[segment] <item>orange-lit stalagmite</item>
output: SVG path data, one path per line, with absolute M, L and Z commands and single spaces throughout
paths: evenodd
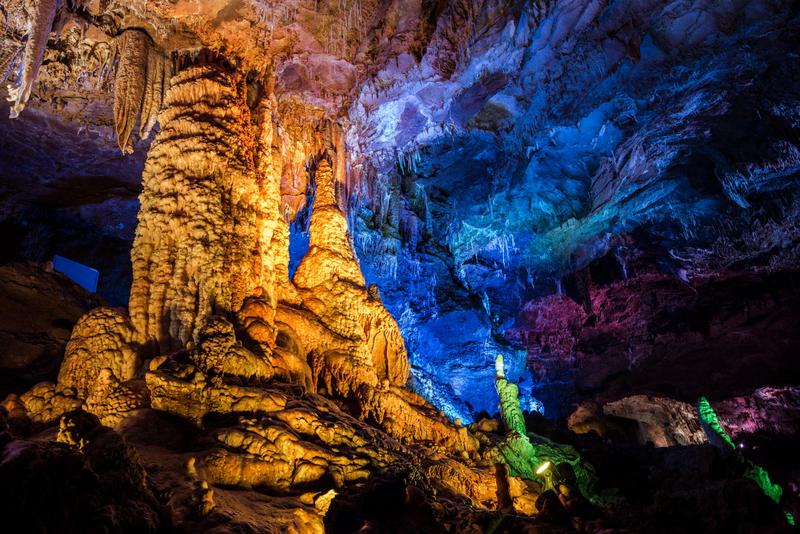
M 262 261 L 269 243 L 263 243 L 259 225 L 261 204 L 254 159 L 255 141 L 240 74 L 212 62 L 189 67 L 173 77 L 160 119 L 161 128 L 153 143 L 145 166 L 138 226 L 132 252 L 133 276 L 130 304 L 131 321 L 144 342 L 154 341 L 163 350 L 180 348 L 187 343 L 206 317 L 215 312 L 232 313 L 261 285 Z
M 408 376 L 409 366 L 402 337 L 395 321 L 379 301 L 369 295 L 358 261 L 353 251 L 345 217 L 339 208 L 336 196 L 334 174 L 326 157 L 319 160 L 315 176 L 316 190 L 310 226 L 310 244 L 308 252 L 299 265 L 293 279 L 304 307 L 315 314 L 331 330 L 343 338 L 353 340 L 358 347 L 350 355 L 360 367 L 373 370 L 378 380 L 386 380 L 395 385 L 404 386 Z M 317 351 L 324 351 L 325 347 L 313 347 Z

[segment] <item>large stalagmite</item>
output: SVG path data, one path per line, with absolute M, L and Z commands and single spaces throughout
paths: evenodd
M 409 370 L 404 344 L 396 323 L 380 302 L 370 295 L 351 245 L 346 219 L 340 210 L 336 195 L 335 175 L 327 158 L 323 157 L 319 161 L 315 176 L 316 189 L 310 226 L 310 244 L 308 252 L 299 265 L 293 279 L 303 306 L 313 313 L 337 335 L 355 342 L 356 347 L 349 351 L 349 357 L 364 360 L 352 362 L 360 367 L 373 370 L 379 380 L 387 380 L 394 385 L 405 386 Z M 329 346 L 312 347 L 321 353 L 332 348 L 327 340 L 321 341 Z
M 143 341 L 155 341 L 162 350 L 179 348 L 187 342 L 206 317 L 215 312 L 232 313 L 261 285 L 262 261 L 268 244 L 261 241 L 259 191 L 255 170 L 255 141 L 245 100 L 243 79 L 240 74 L 213 63 L 188 67 L 173 78 L 161 117 L 161 128 L 149 153 L 144 172 L 139 220 L 132 255 L 134 281 L 131 292 L 130 311 L 133 324 Z

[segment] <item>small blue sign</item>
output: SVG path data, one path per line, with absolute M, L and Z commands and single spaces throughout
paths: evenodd
M 90 267 L 58 255 L 53 256 L 53 266 L 54 270 L 63 274 L 91 293 L 96 292 L 99 278 L 99 271 Z

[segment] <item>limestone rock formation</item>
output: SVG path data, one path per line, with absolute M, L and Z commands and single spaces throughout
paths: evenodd
M 78 395 L 85 399 L 91 392 L 102 369 L 110 369 L 116 378 L 123 381 L 134 378 L 141 364 L 138 352 L 138 346 L 134 342 L 136 335 L 130 320 L 124 310 L 111 308 L 96 308 L 80 319 L 73 330 L 71 338 L 66 348 L 64 361 L 58 376 L 58 385 L 63 388 L 74 388 Z
M 0 266 L 0 309 L 5 311 L 0 317 L 0 345 L 3 349 L 0 359 L 0 397 L 10 392 L 21 393 L 23 389 L 45 380 L 55 380 L 63 359 L 64 350 L 70 336 L 70 332 L 80 317 L 99 303 L 97 299 L 60 274 L 31 263 L 14 263 Z M 17 384 L 21 385 L 22 389 L 11 388 Z M 20 314 L 17 308 L 26 310 Z
M 133 141 L 132 134 L 138 121 L 139 127 L 138 132 L 140 139 L 146 139 L 154 127 L 170 81 L 172 72 L 172 61 L 164 53 L 157 49 L 146 32 L 138 29 L 128 29 L 116 38 L 117 54 L 119 58 L 114 85 L 114 123 L 119 149 L 126 154 L 133 152 Z
M 115 82 L 114 109 L 114 121 L 117 137 L 118 146 L 123 153 L 129 153 L 133 151 L 133 143 L 131 137 L 136 122 L 141 111 L 147 77 L 148 59 L 151 43 L 149 38 L 145 32 L 133 28 L 124 32 L 118 37 L 119 61 Z
M 33 531 L 72 521 L 76 530 L 217 532 L 432 531 L 475 532 L 545 529 L 669 531 L 684 514 L 695 531 L 771 530 L 777 503 L 759 501 L 726 454 L 703 443 L 686 402 L 708 394 L 732 445 L 764 458 L 797 507 L 796 435 L 800 233 L 796 1 L 599 2 L 592 0 L 250 0 L 213 2 L 190 0 L 5 0 L 0 7 L 0 82 L 9 81 L 10 121 L 0 118 L 0 261 L 45 261 L 60 253 L 101 271 L 100 293 L 118 306 L 130 298 L 128 310 L 97 308 L 75 326 L 57 379 L 67 332 L 88 308 L 64 292 L 62 315 L 26 296 L 53 288 L 10 277 L 0 307 L 17 315 L 0 326 L 3 393 L 11 392 L 0 410 L 0 518 L 19 507 Z M 591 494 L 596 478 L 622 488 L 637 513 L 615 504 L 609 525 L 575 489 Z M 499 351 L 510 365 L 493 390 L 489 360 Z M 566 433 L 554 426 L 577 405 Z M 536 472 L 545 460 L 556 465 L 545 478 Z M 508 432 L 499 429 L 497 392 Z
M 96 418 L 90 414 L 78 411 L 65 415 L 62 420 L 57 442 L 49 441 L 15 439 L 4 432 L 0 433 L 0 491 L 2 510 L 9 515 L 6 525 L 13 531 L 37 530 L 58 531 L 66 527 L 87 531 L 100 530 L 119 532 L 156 532 L 163 526 L 161 506 L 146 484 L 145 474 L 135 450 L 112 430 L 101 426 Z
M 48 40 L 58 13 L 62 5 L 61 0 L 34 0 L 30 5 L 30 9 L 28 13 L 27 30 L 28 37 L 15 80 L 8 87 L 8 98 L 11 103 L 10 118 L 17 118 L 29 100 L 39 70 L 43 60 Z
M 758 432 L 768 433 L 774 436 L 796 436 L 800 431 L 800 387 L 766 387 L 755 390 L 752 394 L 739 396 L 716 403 L 716 410 L 728 431 L 734 439 Z
M 276 411 L 284 408 L 287 400 L 284 394 L 252 387 L 240 385 L 220 378 L 213 380 L 192 364 L 171 359 L 162 363 L 157 369 L 147 372 L 145 377 L 153 408 L 176 414 L 199 424 L 207 414 L 225 414 L 239 412 L 247 413 Z
M 97 417 L 102 425 L 113 428 L 130 416 L 133 411 L 149 405 L 148 393 L 142 381 L 130 381 L 123 383 L 118 380 L 111 369 L 105 368 L 100 371 L 92 390 L 85 402 L 85 410 Z
M 184 69 L 172 78 L 161 117 L 161 128 L 153 143 L 145 166 L 139 220 L 132 255 L 134 277 L 130 301 L 131 319 L 138 333 L 146 340 L 153 340 L 162 350 L 177 349 L 190 340 L 204 318 L 216 312 L 234 313 L 261 283 L 262 255 L 269 243 L 262 243 L 259 224 L 259 194 L 254 165 L 255 140 L 250 125 L 250 113 L 245 103 L 244 86 L 242 76 L 226 67 L 209 62 Z
M 22 395 L 19 399 L 24 410 L 24 417 L 29 418 L 31 422 L 36 423 L 47 424 L 57 420 L 65 413 L 81 408 L 83 403 L 77 396 L 74 389 L 59 389 L 55 384 L 44 382 L 38 384 Z M 14 413 L 11 409 L 9 414 L 13 417 Z
M 197 348 L 190 351 L 190 359 L 196 366 L 204 372 L 211 375 L 217 374 L 242 377 L 248 379 L 268 380 L 275 375 L 275 369 L 264 360 L 238 344 L 235 335 L 233 325 L 220 316 L 210 316 L 199 330 L 197 336 Z
M 656 447 L 664 447 L 707 443 L 707 437 L 701 426 L 695 409 L 692 405 L 671 399 L 641 395 L 636 395 L 605 404 L 602 409 L 605 414 L 636 421 L 639 425 L 639 438 L 642 443 L 651 443 Z
M 298 304 L 312 314 L 331 333 L 325 333 L 319 329 L 309 328 L 309 332 L 319 332 L 321 339 L 311 336 L 303 341 L 305 351 L 320 354 L 330 367 L 339 367 L 334 354 L 338 344 L 341 352 L 348 354 L 347 363 L 360 368 L 358 373 L 375 374 L 372 382 L 386 380 L 393 385 L 404 386 L 408 377 L 409 367 L 403 340 L 396 323 L 380 302 L 369 294 L 352 247 L 346 219 L 340 210 L 336 194 L 336 181 L 329 163 L 324 156 L 319 162 L 315 175 L 316 189 L 310 226 L 310 239 L 309 250 L 298 267 L 292 280 L 296 286 Z M 304 327 L 309 319 L 295 312 L 296 304 L 289 302 L 278 311 L 278 318 L 290 325 L 295 321 Z M 330 350 L 331 356 L 323 355 Z
M 270 366 L 269 376 L 275 376 L 290 383 L 302 384 L 308 391 L 314 391 L 315 387 L 311 374 L 311 369 L 304 355 L 293 340 L 299 339 L 287 325 L 283 325 L 281 330 L 276 335 L 275 314 L 275 306 L 262 297 L 249 297 L 238 314 L 238 322 L 244 333 L 245 341 L 260 358 L 261 365 L 266 365 Z

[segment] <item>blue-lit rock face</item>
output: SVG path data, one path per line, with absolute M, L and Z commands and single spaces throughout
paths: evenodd
M 645 257 L 647 267 L 685 283 L 721 268 L 778 268 L 795 265 L 797 236 L 796 184 L 800 165 L 800 71 L 794 46 L 799 28 L 796 9 L 783 2 L 677 2 L 576 0 L 559 2 L 547 10 L 532 2 L 512 5 L 486 3 L 463 23 L 465 45 L 452 72 L 440 65 L 446 46 L 432 41 L 419 61 L 402 54 L 362 89 L 350 112 L 349 148 L 353 167 L 361 172 L 362 184 L 354 203 L 351 227 L 366 279 L 380 287 L 384 301 L 401 325 L 412 358 L 415 388 L 452 416 L 469 422 L 481 410 L 496 412 L 491 366 L 498 351 L 504 354 L 524 392 L 540 391 L 545 415 L 566 415 L 574 397 L 554 395 L 564 377 L 549 378 L 526 371 L 526 345 L 508 332 L 519 329 L 520 310 L 544 296 L 565 291 L 566 277 L 605 257 L 612 259 L 620 281 L 628 277 L 628 262 Z M 534 397 L 524 402 L 542 409 Z

